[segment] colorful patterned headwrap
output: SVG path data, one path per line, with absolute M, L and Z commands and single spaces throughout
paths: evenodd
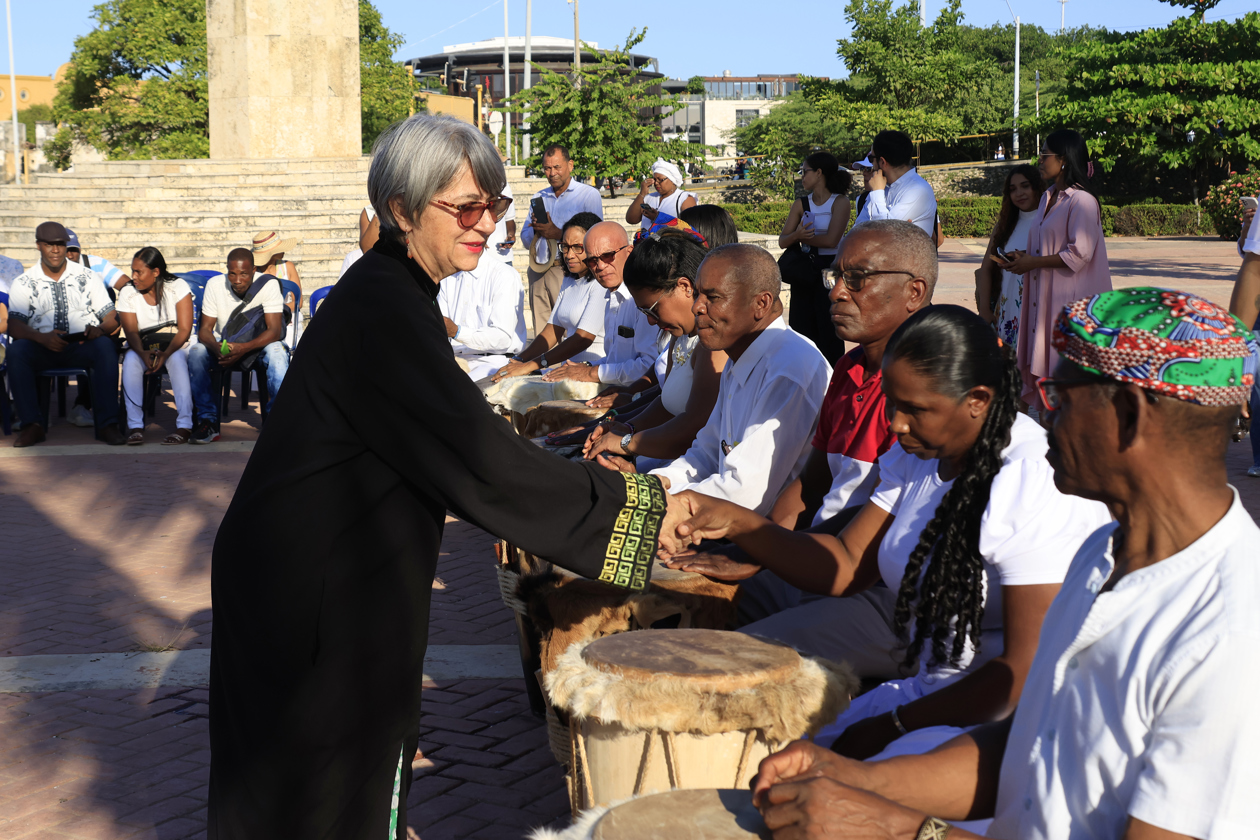
M 1060 355 L 1088 371 L 1123 382 L 1129 382 L 1156 393 L 1207 406 L 1240 405 L 1246 401 L 1256 377 L 1260 346 L 1242 322 L 1220 306 L 1192 294 L 1153 287 L 1139 287 L 1103 293 L 1068 304 L 1057 319 L 1052 343 Z

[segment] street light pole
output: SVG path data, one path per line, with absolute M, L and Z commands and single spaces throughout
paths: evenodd
M 10 96 L 12 107 L 13 148 L 14 162 L 14 183 L 18 184 L 20 176 L 20 147 L 15 66 L 10 1 L 6 0 L 6 18 L 8 38 L 8 46 L 10 70 Z
M 1015 15 L 1008 0 L 1006 2 L 1014 20 L 1016 28 L 1015 53 L 1014 86 L 1014 103 L 1012 159 L 1019 159 L 1019 130 L 1018 126 L 1020 103 L 1020 34 L 1021 24 L 1019 16 Z
M 526 0 L 525 50 L 523 71 L 524 75 L 523 88 L 527 90 L 532 86 L 532 69 L 531 34 L 532 12 L 532 0 Z M 529 113 L 522 113 L 522 162 L 526 161 L 530 156 L 530 136 L 527 131 L 530 127 Z
M 508 37 L 509 29 L 509 5 L 508 0 L 503 0 L 504 16 L 503 78 L 503 98 L 507 99 L 510 95 L 510 58 Z M 511 121 L 509 116 L 504 127 L 505 135 L 505 150 L 507 159 L 510 164 L 512 156 L 511 133 Z
M 926 27 L 926 0 L 920 0 L 919 8 L 920 27 Z
M 574 5 L 574 34 L 573 53 L 574 75 L 575 83 L 577 82 L 580 70 L 580 49 L 579 26 L 579 0 L 566 0 Z

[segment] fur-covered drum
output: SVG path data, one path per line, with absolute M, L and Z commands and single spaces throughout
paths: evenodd
M 624 633 L 570 646 L 546 678 L 547 695 L 569 718 L 573 762 L 570 789 L 575 812 L 637 795 L 674 789 L 747 788 L 760 761 L 788 741 L 817 731 L 845 709 L 859 682 L 847 666 L 799 655 L 794 649 L 740 633 L 701 629 L 672 629 Z
M 530 409 L 518 420 L 517 415 L 513 415 L 513 420 L 519 433 L 526 437 L 533 438 L 579 426 L 605 414 L 605 409 L 587 406 L 584 402 L 573 400 L 553 400 L 544 402 Z
M 681 838 L 703 838 L 707 840 L 769 840 L 771 833 L 753 804 L 751 792 L 745 790 L 681 790 L 639 798 L 612 808 L 594 825 L 592 840 L 677 840 Z

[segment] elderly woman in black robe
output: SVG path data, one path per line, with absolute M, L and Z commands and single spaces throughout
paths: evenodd
M 552 456 L 514 434 L 455 362 L 436 300 L 440 280 L 475 266 L 507 204 L 505 171 L 493 144 L 472 126 L 447 118 L 418 115 L 389 128 L 376 143 L 367 185 L 381 224 L 379 241 L 339 281 L 307 330 L 221 525 L 212 554 L 213 637 L 210 698 L 211 767 L 208 835 L 214 840 L 297 838 L 405 838 L 410 762 L 417 745 L 431 586 L 447 511 L 562 566 L 627 589 L 644 589 L 668 510 L 671 536 L 674 509 L 655 477 L 621 473 Z

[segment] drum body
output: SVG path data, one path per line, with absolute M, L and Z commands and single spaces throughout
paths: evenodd
M 848 667 L 802 657 L 794 649 L 739 633 L 699 629 L 626 632 L 569 647 L 545 681 L 551 701 L 568 716 L 572 759 L 570 792 L 575 812 L 644 794 L 673 789 L 747 787 L 761 760 L 790 740 L 815 732 L 846 707 L 858 684 Z
M 752 802 L 751 792 L 744 790 L 706 790 L 682 790 L 634 799 L 611 809 L 598 820 L 593 829 L 592 840 L 677 840 L 681 838 L 700 838 L 704 840 L 769 840 L 771 834 Z

